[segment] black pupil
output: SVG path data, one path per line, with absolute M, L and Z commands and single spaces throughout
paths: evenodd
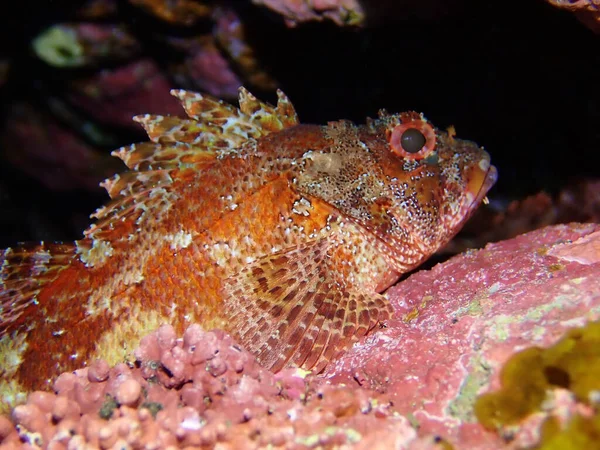
M 414 128 L 410 128 L 403 133 L 401 139 L 401 145 L 403 149 L 409 153 L 416 153 L 420 151 L 426 143 L 426 139 L 424 135 L 418 130 Z

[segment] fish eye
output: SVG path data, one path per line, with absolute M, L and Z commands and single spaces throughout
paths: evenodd
M 395 126 L 388 135 L 389 143 L 392 150 L 396 155 L 409 160 L 420 160 L 428 157 L 436 149 L 436 136 L 434 128 L 425 120 L 415 113 L 405 113 L 401 115 L 402 123 Z
M 415 128 L 410 128 L 403 132 L 400 140 L 402 148 L 406 151 L 410 153 L 416 153 L 422 149 L 426 142 L 426 138 L 420 131 Z

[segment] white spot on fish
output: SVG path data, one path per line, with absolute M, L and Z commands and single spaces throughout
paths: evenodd
M 88 267 L 94 267 L 98 265 L 101 265 L 107 261 L 113 254 L 114 250 L 109 242 L 97 239 L 94 239 L 91 248 L 82 247 L 79 241 L 77 244 L 77 251 L 80 255 L 80 260 Z
M 292 210 L 292 212 L 296 214 L 305 216 L 306 217 L 310 215 L 310 211 L 312 210 L 312 205 L 310 201 L 303 197 L 298 200 L 294 202 Z
M 182 230 L 173 235 L 169 235 L 165 236 L 165 240 L 171 243 L 170 246 L 171 249 L 176 251 L 181 249 L 186 248 L 192 243 L 193 238 L 192 234 Z

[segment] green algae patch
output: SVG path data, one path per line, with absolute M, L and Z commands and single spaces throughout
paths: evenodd
M 157 413 L 163 409 L 163 405 L 157 402 L 144 402 L 140 407 L 141 410 L 141 408 L 145 408 L 149 410 L 153 418 L 156 419 Z
M 540 444 L 531 450 L 574 450 L 587 449 L 591 450 L 600 448 L 600 414 L 597 413 L 591 417 L 574 416 L 563 430 L 555 418 L 550 418 L 543 424 Z
M 108 394 L 106 394 L 105 399 L 99 411 L 99 415 L 102 419 L 107 420 L 111 418 L 114 411 L 119 406 L 115 398 Z
M 434 299 L 434 297 L 430 295 L 426 295 L 421 299 L 421 303 L 403 316 L 402 320 L 407 323 L 419 317 L 420 311 L 424 310 L 430 302 L 431 303 Z
M 456 398 L 451 401 L 447 409 L 449 415 L 465 422 L 474 422 L 473 409 L 473 405 L 481 388 L 489 383 L 490 373 L 489 365 L 477 356 L 470 364 L 471 372 L 466 378 L 460 388 L 459 393 Z
M 480 316 L 483 312 L 483 307 L 482 307 L 480 299 L 476 297 L 476 298 L 472 299 L 468 304 L 462 307 L 457 309 L 455 316 L 457 318 L 464 316 L 472 316 L 476 317 Z
M 543 370 L 543 349 L 533 347 L 523 351 L 513 356 L 504 366 L 500 376 L 502 387 L 500 391 L 482 395 L 475 402 L 474 409 L 475 415 L 481 424 L 488 428 L 496 428 L 516 422 L 538 409 L 545 398 L 545 393 L 549 385 Z
M 581 328 L 572 329 L 566 333 L 564 337 L 553 346 L 548 348 L 532 347 L 513 355 L 502 369 L 500 376 L 502 387 L 499 391 L 485 394 L 477 399 L 474 406 L 475 415 L 482 425 L 488 428 L 497 428 L 515 423 L 539 409 L 546 396 L 548 390 L 558 387 L 570 390 L 580 402 L 590 404 L 590 394 L 600 389 L 600 322 L 593 322 Z M 577 423 L 571 426 L 578 428 L 594 429 L 597 434 L 596 439 L 600 438 L 600 428 L 589 425 L 586 421 L 591 421 L 597 425 L 598 419 L 579 418 Z M 551 423 L 547 422 L 544 427 L 548 435 L 552 429 Z M 572 448 L 570 447 L 542 447 L 546 448 Z M 565 434 L 568 429 L 560 432 Z

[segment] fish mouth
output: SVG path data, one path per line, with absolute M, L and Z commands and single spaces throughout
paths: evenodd
M 444 225 L 447 230 L 452 231 L 446 237 L 449 241 L 462 227 L 465 222 L 470 218 L 481 203 L 486 201 L 486 195 L 497 180 L 498 175 L 496 167 L 490 164 L 490 157 L 486 152 L 478 164 L 474 165 L 465 176 L 467 180 L 462 200 L 456 214 L 445 216 Z
M 468 183 L 467 187 L 467 191 L 473 198 L 473 199 L 469 206 L 474 210 L 484 199 L 487 193 L 495 183 L 497 180 L 498 175 L 496 167 L 490 164 L 489 157 L 481 160 L 477 167 L 477 169 Z

